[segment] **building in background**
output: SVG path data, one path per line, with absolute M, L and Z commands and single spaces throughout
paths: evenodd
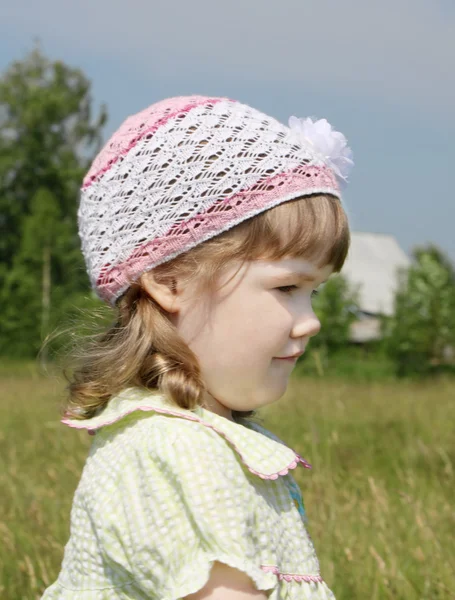
M 380 318 L 381 314 L 389 316 L 393 314 L 394 308 L 394 298 L 398 283 L 398 269 L 409 268 L 411 261 L 393 236 L 384 234 L 351 232 L 351 245 L 348 257 L 342 270 L 342 274 L 351 286 L 358 289 L 360 310 L 357 321 L 351 327 L 351 342 L 363 343 L 379 339 L 381 338 Z

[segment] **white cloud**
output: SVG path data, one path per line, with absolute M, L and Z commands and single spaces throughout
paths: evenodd
M 126 62 L 150 81 L 159 74 L 186 71 L 202 74 L 224 73 L 226 77 L 282 83 L 291 81 L 306 86 L 319 85 L 352 94 L 365 94 L 430 113 L 428 118 L 450 115 L 455 102 L 455 20 L 449 17 L 436 0 L 383 0 L 379 3 L 360 0 L 282 0 L 278 3 L 271 0 L 231 0 L 227 3 L 199 0 L 172 2 L 165 0 L 79 0 L 76 4 L 53 0 L 41 0 L 37 3 L 16 0 L 3 8 L 3 25 L 15 28 L 19 35 L 40 36 L 45 44 L 49 38 L 66 48 L 70 45 L 88 53 Z

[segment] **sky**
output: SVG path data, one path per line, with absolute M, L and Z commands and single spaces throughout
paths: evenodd
M 52 60 L 58 59 L 81 69 L 91 81 L 94 107 L 106 104 L 109 118 L 105 131 L 105 141 L 127 117 L 166 97 L 193 94 L 229 97 L 251 105 L 287 124 L 289 116 L 325 118 L 346 136 L 356 162 L 343 197 L 353 231 L 393 234 L 407 254 L 417 245 L 435 243 L 455 261 L 455 191 L 449 186 L 455 182 L 455 3 L 451 0 L 384 0 L 375 3 L 362 0 L 231 0 L 225 3 L 202 0 L 183 1 L 153 0 L 80 0 L 73 2 L 52 0 L 3 2 L 0 21 L 0 72 L 4 72 L 13 61 L 24 59 L 38 38 L 43 52 Z

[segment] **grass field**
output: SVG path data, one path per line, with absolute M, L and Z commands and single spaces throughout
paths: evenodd
M 313 464 L 313 470 L 298 469 L 294 472 L 302 489 L 309 520 L 308 526 L 320 560 L 322 574 L 339 600 L 417 599 L 438 600 L 455 598 L 455 496 L 454 473 L 455 451 L 455 381 L 408 383 L 356 384 L 341 380 L 293 379 L 285 396 L 262 413 L 266 425 Z M 8 365 L 0 369 L 0 597 L 4 600 L 36 600 L 57 576 L 69 530 L 69 515 L 72 498 L 91 440 L 90 436 L 59 424 L 59 404 L 65 384 L 57 377 L 40 375 L 32 365 Z

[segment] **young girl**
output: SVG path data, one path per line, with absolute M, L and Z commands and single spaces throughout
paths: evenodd
M 349 244 L 348 220 L 340 202 L 340 181 L 345 179 L 353 158 L 344 137 L 325 121 L 289 119 L 289 127 L 248 106 L 229 99 L 194 96 L 166 99 L 127 119 L 98 155 L 84 181 L 78 215 L 82 248 L 93 289 L 116 310 L 116 322 L 89 345 L 69 384 L 69 401 L 63 423 L 96 434 L 75 495 L 71 515 L 71 531 L 58 580 L 44 592 L 44 600 L 221 600 L 293 600 L 334 598 L 321 576 L 316 554 L 306 528 L 302 497 L 290 471 L 311 465 L 251 418 L 254 410 L 278 400 L 285 392 L 295 361 L 321 326 L 311 307 L 312 292 L 344 263 Z

